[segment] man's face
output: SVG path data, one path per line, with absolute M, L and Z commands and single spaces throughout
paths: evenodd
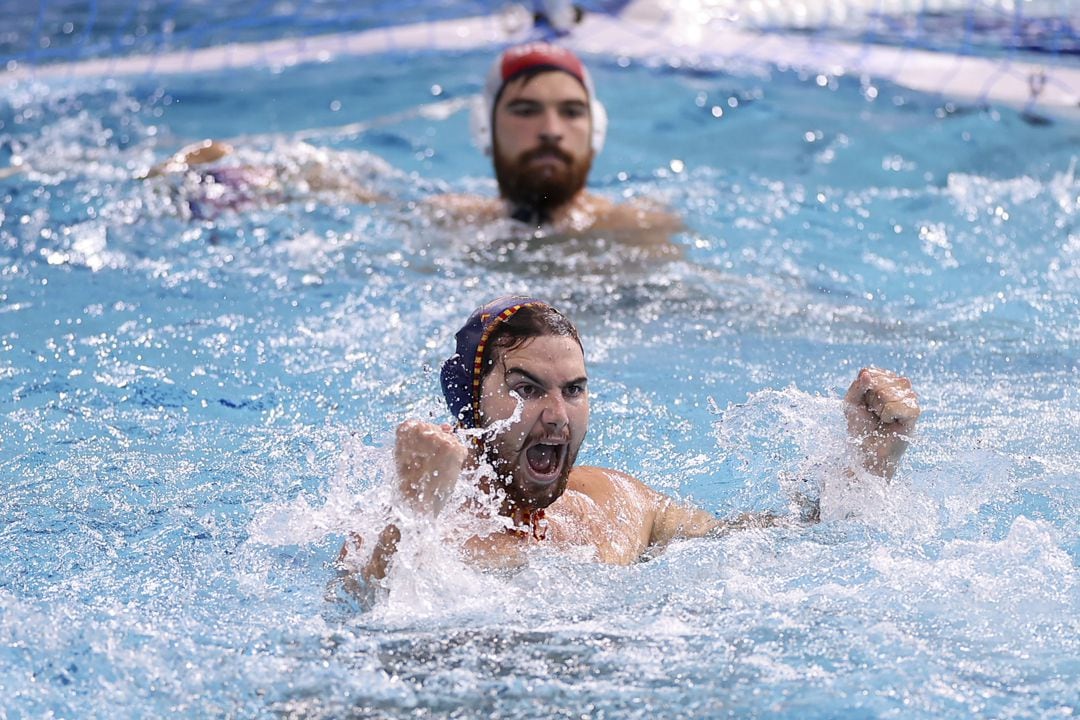
M 486 455 L 505 484 L 507 498 L 518 507 L 545 508 L 565 492 L 569 475 L 587 430 L 589 413 L 586 372 L 582 350 L 572 337 L 546 335 L 533 338 L 516 348 L 496 354 L 494 366 L 481 385 L 480 413 L 482 426 L 493 429 L 493 435 L 485 438 Z M 512 420 L 520 402 L 522 409 L 519 418 Z
M 515 204 L 546 210 L 554 209 L 566 203 L 584 187 L 592 162 L 591 136 L 592 130 L 588 96 L 582 84 L 565 72 L 551 71 L 513 81 L 505 87 L 494 111 L 493 149 L 495 170 L 502 195 Z

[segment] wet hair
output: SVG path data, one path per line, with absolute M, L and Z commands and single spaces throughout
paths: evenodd
M 494 367 L 497 358 L 512 350 L 519 348 L 536 337 L 549 336 L 571 337 L 584 353 L 576 326 L 564 315 L 556 309 L 546 304 L 533 304 L 524 306 L 510 317 L 498 324 L 492 332 L 483 351 L 479 375 L 479 380 L 481 384 Z

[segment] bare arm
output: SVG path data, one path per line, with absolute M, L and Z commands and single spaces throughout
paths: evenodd
M 920 413 L 917 397 L 909 380 L 890 371 L 874 368 L 863 368 L 845 395 L 844 402 L 849 435 L 858 445 L 859 460 L 866 470 L 888 479 L 894 476 Z M 725 533 L 729 531 L 789 524 L 791 520 L 769 513 L 744 513 L 730 519 L 719 519 L 700 509 L 679 503 L 661 494 L 650 537 L 650 544 L 661 546 L 677 538 L 691 538 Z
M 408 420 L 398 427 L 395 445 L 395 463 L 399 479 L 398 492 L 402 504 L 414 514 L 434 518 L 444 508 L 452 493 L 465 461 L 466 449 L 453 434 L 449 425 L 436 425 L 416 420 Z M 384 579 L 401 537 L 400 529 L 391 523 L 380 534 L 370 558 L 360 571 L 365 580 Z M 360 548 L 359 536 L 353 535 L 344 544 L 338 558 L 339 562 Z
M 721 521 L 710 513 L 695 507 L 683 504 L 666 495 L 661 495 L 650 533 L 650 545 L 663 546 L 675 539 L 702 537 L 721 526 Z
M 608 527 L 632 517 L 634 521 L 625 528 L 628 534 L 639 538 L 639 549 L 644 552 L 648 547 L 662 548 L 675 539 L 688 539 L 720 534 L 733 530 L 755 527 L 769 527 L 783 520 L 769 513 L 745 513 L 729 519 L 718 518 L 709 512 L 677 500 L 651 488 L 632 476 L 617 471 L 594 468 L 581 468 L 579 474 L 571 480 L 573 489 L 586 494 L 606 512 Z
M 675 539 L 683 539 L 722 535 L 733 531 L 757 528 L 764 528 L 790 524 L 792 520 L 767 512 L 748 512 L 729 518 L 719 518 L 704 510 L 680 503 L 669 497 L 663 495 L 663 500 L 654 520 L 649 545 L 663 546 Z
M 209 139 L 183 147 L 167 160 L 152 167 L 138 179 L 146 179 L 169 173 L 186 171 L 190 166 L 210 163 L 218 160 L 233 152 L 233 148 L 227 143 L 211 139 Z

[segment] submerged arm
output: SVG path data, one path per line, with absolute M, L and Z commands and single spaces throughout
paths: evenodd
M 363 580 L 368 582 L 385 578 L 391 560 L 396 552 L 401 536 L 400 531 L 396 525 L 389 524 L 380 534 L 375 547 L 370 558 L 360 569 L 360 575 Z M 349 557 L 350 553 L 358 553 L 362 548 L 363 542 L 362 537 L 355 533 L 350 533 L 350 537 L 345 541 L 338 555 L 337 562 L 342 563 Z

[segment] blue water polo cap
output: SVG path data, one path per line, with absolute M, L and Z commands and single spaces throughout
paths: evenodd
M 479 426 L 479 405 L 482 363 L 485 348 L 494 330 L 521 309 L 530 306 L 548 306 L 544 301 L 524 296 L 503 296 L 483 305 L 472 313 L 465 324 L 456 334 L 456 352 L 444 362 L 441 372 L 441 382 L 444 395 L 451 413 L 463 427 L 473 428 Z

